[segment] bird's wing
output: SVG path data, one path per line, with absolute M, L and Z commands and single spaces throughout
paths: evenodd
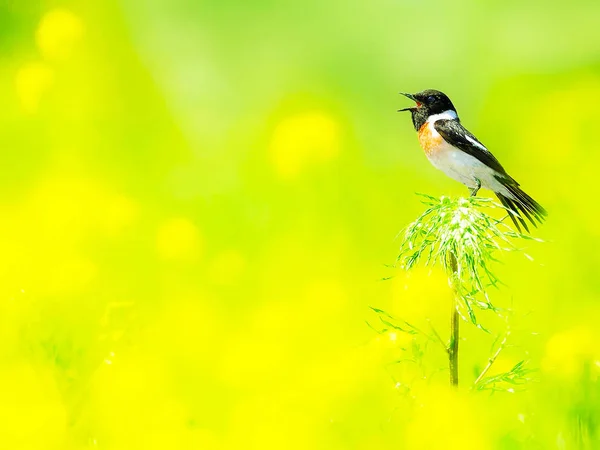
M 456 120 L 450 120 L 442 119 L 434 122 L 434 128 L 442 137 L 445 141 L 477 159 L 484 164 L 502 175 L 511 179 L 497 159 L 493 155 L 479 140 L 467 130 Z

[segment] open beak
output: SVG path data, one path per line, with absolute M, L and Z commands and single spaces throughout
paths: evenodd
M 407 111 L 412 111 L 416 109 L 416 108 L 420 106 L 420 102 L 414 97 L 414 95 L 408 93 L 404 93 L 400 92 L 400 94 L 414 101 L 418 105 L 411 107 L 405 108 L 398 110 L 398 112 Z

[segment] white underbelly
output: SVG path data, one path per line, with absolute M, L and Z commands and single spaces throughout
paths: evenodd
M 444 141 L 441 145 L 442 147 L 431 153 L 428 157 L 433 166 L 442 171 L 451 178 L 465 185 L 470 188 L 475 188 L 478 184 L 477 179 L 481 183 L 481 187 L 489 189 L 495 192 L 506 192 L 506 188 L 494 177 L 495 171 L 484 164 L 476 158 L 464 152 L 453 147 Z

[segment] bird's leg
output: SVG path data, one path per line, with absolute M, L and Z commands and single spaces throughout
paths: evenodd
M 470 191 L 471 197 L 472 197 L 476 196 L 478 192 L 481 187 L 481 182 L 479 179 L 475 178 L 476 183 L 477 183 L 476 187 L 470 189 Z

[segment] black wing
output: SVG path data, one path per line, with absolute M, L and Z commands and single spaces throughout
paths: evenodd
M 442 136 L 445 141 L 477 159 L 500 174 L 510 178 L 503 167 L 490 151 L 456 120 L 450 120 L 442 119 L 434 122 L 434 129 Z

